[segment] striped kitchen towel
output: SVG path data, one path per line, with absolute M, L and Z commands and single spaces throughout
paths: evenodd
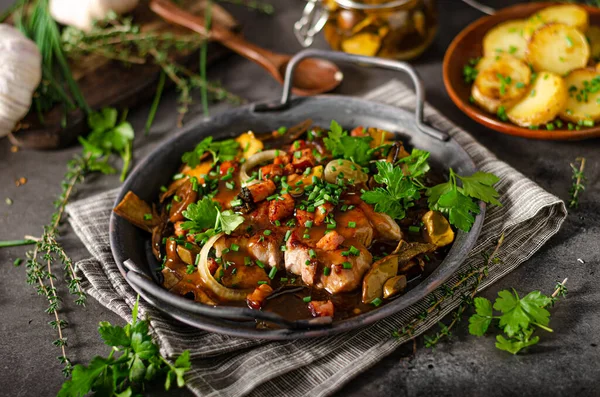
M 197 330 L 169 318 L 144 302 L 140 302 L 140 313 L 149 317 L 152 329 L 160 344 L 163 356 L 173 357 L 185 350 L 191 351 L 192 368 L 187 377 L 187 387 L 198 396 L 238 397 L 247 395 L 258 396 L 323 396 L 330 395 L 355 376 L 369 368 L 410 338 L 392 338 L 393 331 L 400 329 L 429 306 L 429 298 L 425 299 L 399 313 L 366 328 L 331 337 L 279 342 L 241 339 Z M 493 173 L 501 177 L 497 187 L 503 207 L 488 207 L 484 226 L 478 242 L 459 272 L 482 265 L 482 253 L 492 251 L 501 233 L 506 235 L 498 255 L 503 261 L 489 266 L 489 274 L 479 286 L 484 289 L 514 269 L 529 258 L 552 236 L 557 233 L 568 212 L 563 202 L 496 157 L 464 131 L 451 123 L 433 108 L 426 106 L 425 111 L 426 120 L 440 130 L 449 132 L 453 137 L 471 156 L 480 170 Z M 78 274 L 82 279 L 87 293 L 129 322 L 131 319 L 131 309 L 137 297 L 121 275 L 112 257 L 109 244 L 109 218 L 118 190 L 112 190 L 71 204 L 67 210 L 72 226 L 92 256 L 77 263 Z M 365 98 L 407 108 L 414 107 L 415 97 L 411 89 L 397 81 L 392 81 L 368 94 Z M 429 316 L 415 328 L 413 335 L 420 335 L 459 305 L 462 294 L 461 291 L 445 301 L 440 310 Z M 457 280 L 455 276 L 446 285 L 454 285 Z

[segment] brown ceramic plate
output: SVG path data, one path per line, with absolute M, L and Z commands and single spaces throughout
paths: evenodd
M 443 76 L 445 87 L 453 102 L 466 114 L 474 120 L 483 125 L 502 133 L 534 139 L 553 140 L 577 140 L 600 137 L 600 126 L 573 131 L 563 129 L 550 131 L 544 130 L 533 130 L 517 126 L 509 122 L 503 122 L 493 115 L 488 113 L 469 101 L 471 86 L 463 80 L 463 67 L 468 59 L 482 56 L 482 39 L 486 32 L 498 24 L 513 19 L 523 19 L 546 7 L 557 4 L 548 2 L 549 3 L 524 3 L 499 10 L 493 15 L 481 18 L 470 24 L 457 35 L 448 48 L 445 55 L 443 65 Z M 581 5 L 588 12 L 590 19 L 590 25 L 600 25 L 600 8 Z

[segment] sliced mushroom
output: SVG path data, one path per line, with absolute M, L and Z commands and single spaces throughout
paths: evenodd
M 403 292 L 406 288 L 407 284 L 407 279 L 405 275 L 398 275 L 389 279 L 384 283 L 383 290 L 383 297 L 386 299 Z
M 365 276 L 363 280 L 362 299 L 362 303 L 371 303 L 374 299 L 383 297 L 383 287 L 385 282 L 396 275 L 398 271 L 399 259 L 399 255 L 389 255 L 374 263 L 371 268 Z
M 152 232 L 153 228 L 159 225 L 161 221 L 157 212 L 152 207 L 133 192 L 129 191 L 122 200 L 113 210 L 116 214 L 136 226 L 148 232 Z
M 402 239 L 393 253 L 398 255 L 400 262 L 406 262 L 418 255 L 428 253 L 433 251 L 437 248 L 434 244 L 426 243 L 411 242 L 409 243 L 403 240 Z
M 425 237 L 428 242 L 437 246 L 438 247 L 442 247 L 451 244 L 454 240 L 454 232 L 446 218 L 439 211 L 429 211 L 423 215 L 422 222 L 424 223 L 426 232 Z
M 199 248 L 193 245 L 189 248 L 186 247 L 182 245 L 177 245 L 177 253 L 181 260 L 185 263 L 189 265 L 195 264 L 196 256 L 199 254 L 200 250 Z

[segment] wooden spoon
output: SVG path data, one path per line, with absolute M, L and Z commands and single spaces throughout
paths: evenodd
M 150 7 L 153 11 L 169 22 L 183 26 L 204 36 L 208 36 L 212 39 L 219 42 L 223 45 L 242 56 L 257 63 L 265 69 L 278 81 L 282 83 L 286 68 L 291 56 L 272 52 L 247 41 L 239 35 L 232 32 L 216 24 L 212 24 L 210 32 L 206 30 L 203 18 L 189 13 L 178 7 L 173 3 L 167 0 L 151 0 Z M 339 85 L 343 78 L 343 74 L 335 64 L 325 60 L 308 58 L 298 64 L 293 77 L 293 92 L 298 95 L 314 95 L 330 91 Z

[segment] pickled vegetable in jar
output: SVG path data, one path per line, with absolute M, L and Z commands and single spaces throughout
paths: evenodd
M 383 57 L 400 60 L 408 60 L 419 56 L 432 42 L 437 31 L 438 23 L 436 0 L 311 0 L 307 6 L 314 14 L 318 1 L 323 13 L 320 18 L 313 18 L 313 29 L 306 29 L 309 35 L 313 34 L 324 25 L 324 37 L 333 49 L 359 55 Z M 298 36 L 301 22 L 310 23 L 305 8 L 305 16 L 294 26 Z M 326 23 L 323 23 L 325 14 L 327 17 Z

